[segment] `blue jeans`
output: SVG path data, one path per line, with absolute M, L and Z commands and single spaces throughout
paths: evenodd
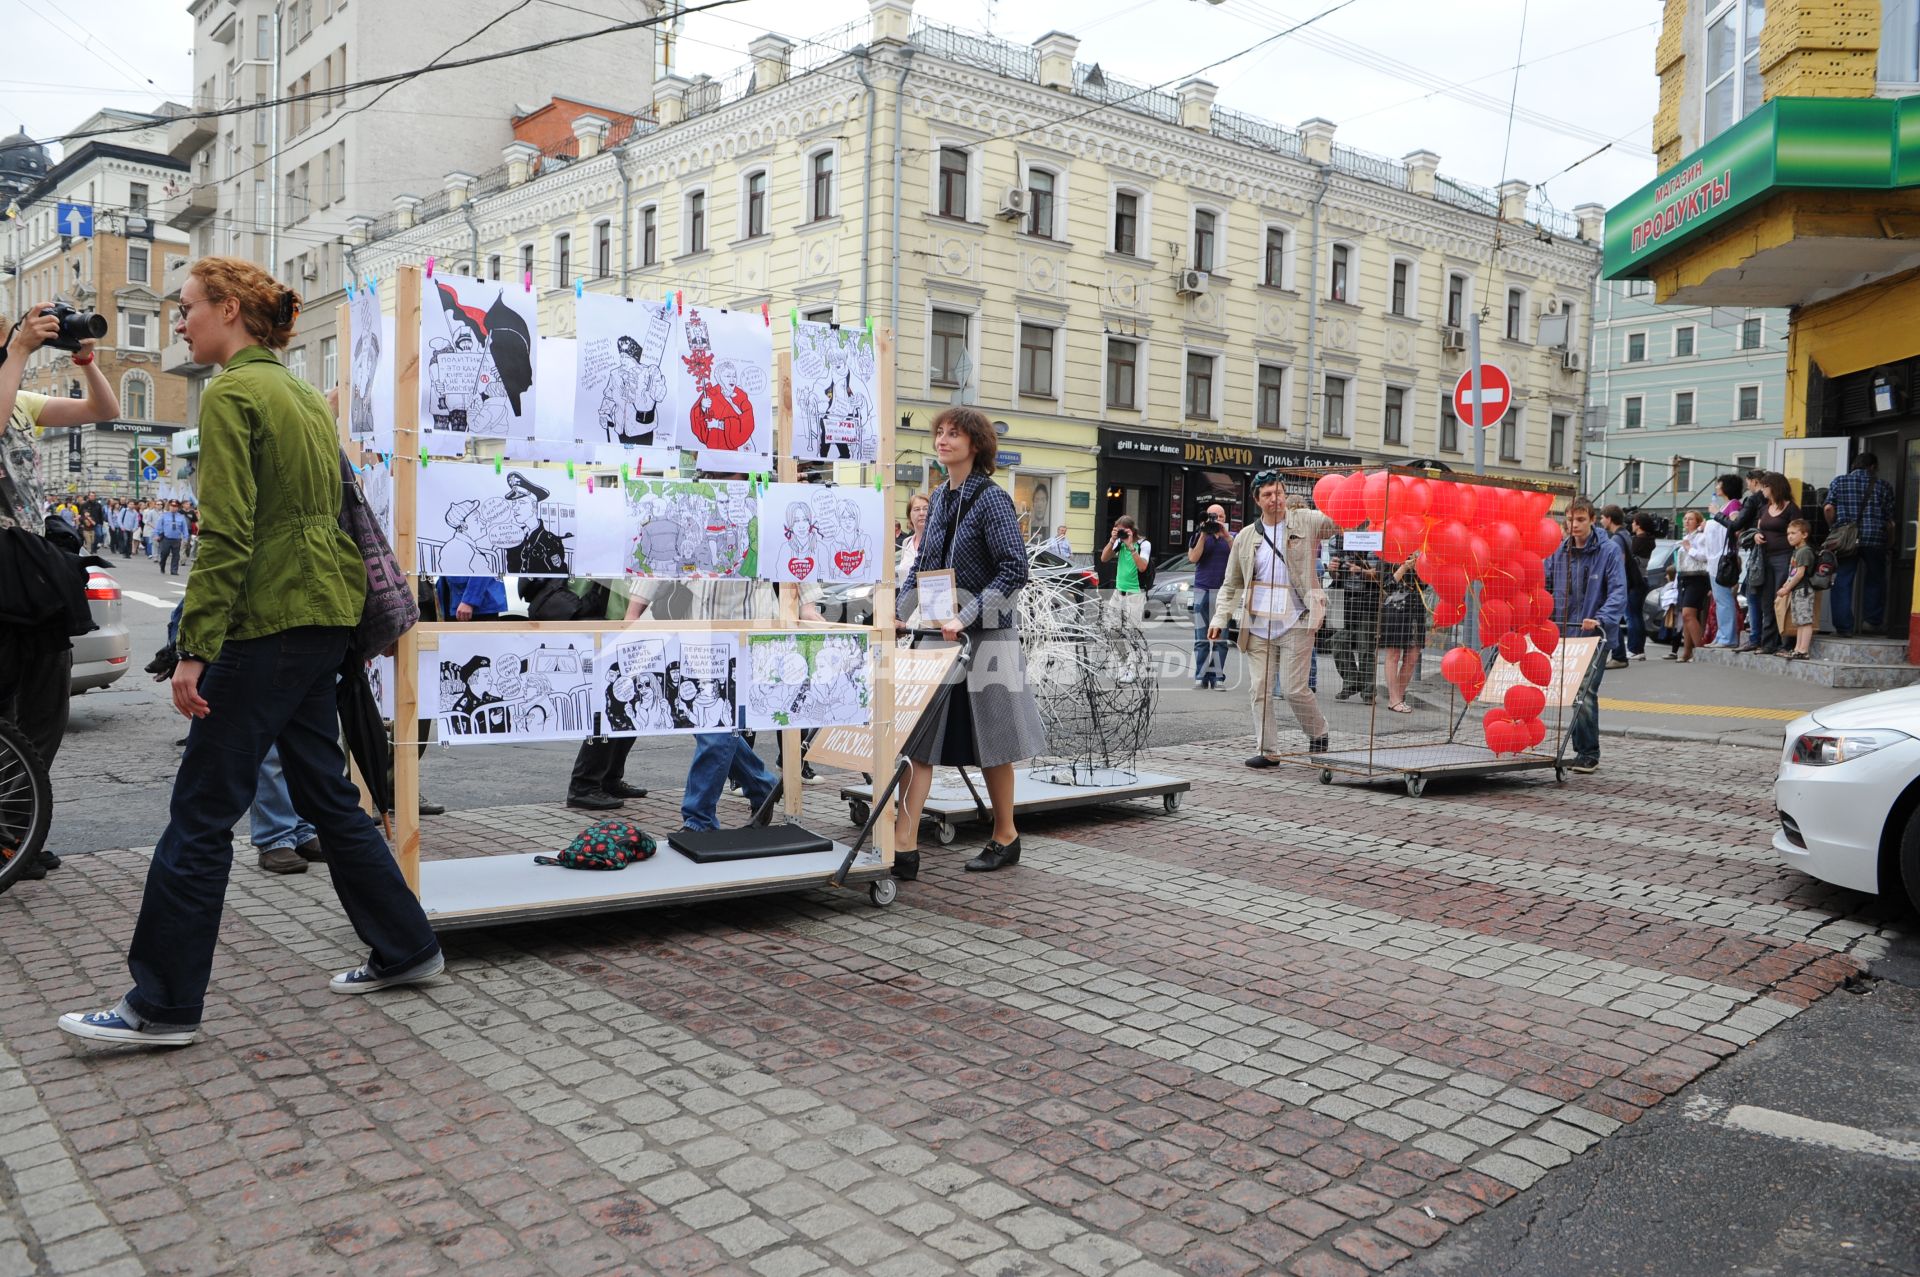
M 683 825 L 690 830 L 713 830 L 718 828 L 717 805 L 722 791 L 729 777 L 739 782 L 756 810 L 773 790 L 776 778 L 743 737 L 730 733 L 703 733 L 695 736 L 695 750 L 688 774 L 681 811 Z
M 157 543 L 157 559 L 161 570 L 178 575 L 182 542 L 179 538 L 161 537 Z
M 1830 611 L 1834 630 L 1838 633 L 1854 632 L 1853 592 L 1856 576 L 1863 576 L 1861 618 L 1864 629 L 1875 630 L 1884 627 L 1888 551 L 1885 545 L 1869 546 L 1862 544 L 1855 556 L 1840 560 L 1830 594 Z
M 200 692 L 210 707 L 209 717 L 193 720 L 171 798 L 169 823 L 155 848 L 128 956 L 134 984 L 121 1005 L 141 1022 L 163 1027 L 195 1027 L 202 1016 L 232 861 L 231 831 L 254 800 L 262 761 L 276 742 L 294 809 L 315 826 L 328 852 L 331 883 L 355 932 L 371 951 L 369 963 L 376 975 L 413 967 L 438 952 L 438 940 L 373 819 L 359 807 L 359 794 L 347 779 L 336 708 L 336 676 L 346 654 L 350 631 L 343 627 L 303 627 L 256 639 L 229 641 L 201 679 Z
M 1226 639 L 1208 641 L 1207 634 L 1218 590 L 1197 588 L 1192 589 L 1193 642 L 1195 661 L 1195 679 L 1208 686 L 1217 685 L 1223 681 L 1228 645 Z
M 257 786 L 250 814 L 251 842 L 261 852 L 279 848 L 297 848 L 317 837 L 314 828 L 295 812 L 276 746 L 269 749 L 258 772 Z
M 1572 716 L 1568 729 L 1568 743 L 1576 762 L 1598 762 L 1600 755 L 1600 746 L 1598 724 L 1598 692 L 1605 671 L 1607 647 L 1603 643 L 1599 657 L 1592 664 L 1576 695 Z
M 1713 641 L 1719 646 L 1732 647 L 1736 642 L 1738 605 L 1733 587 L 1720 585 L 1716 579 L 1711 584 L 1717 624 L 1717 632 Z

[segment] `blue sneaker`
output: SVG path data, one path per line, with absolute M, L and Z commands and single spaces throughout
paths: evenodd
M 83 1013 L 67 1013 L 60 1016 L 57 1022 L 59 1028 L 68 1033 L 88 1040 L 156 1047 L 191 1045 L 198 1037 L 198 1028 L 174 1029 L 138 1028 L 122 1017 L 118 1009 Z
M 384 976 L 375 975 L 367 964 L 338 974 L 330 980 L 330 989 L 333 993 L 356 995 L 387 988 L 421 982 L 441 974 L 446 966 L 443 952 L 437 950 L 434 954 L 410 968 Z

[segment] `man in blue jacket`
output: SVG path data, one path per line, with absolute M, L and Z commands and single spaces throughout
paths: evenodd
M 1595 534 L 1593 505 L 1585 497 L 1574 499 L 1566 514 L 1567 536 L 1544 565 L 1547 585 L 1554 598 L 1553 621 L 1565 637 L 1600 636 L 1602 658 L 1592 664 L 1578 691 L 1568 734 L 1574 758 L 1571 770 L 1582 774 L 1594 772 L 1599 766 L 1598 691 L 1605 667 L 1604 654 L 1611 648 L 1624 614 L 1627 592 L 1623 552 L 1614 538 Z
M 507 601 L 503 583 L 497 577 L 473 577 L 443 576 L 438 579 L 436 592 L 442 619 L 450 621 L 495 621 L 506 611 Z

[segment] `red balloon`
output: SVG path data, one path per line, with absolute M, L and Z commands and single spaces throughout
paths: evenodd
M 1545 517 L 1550 513 L 1553 499 L 1551 494 L 1546 492 L 1528 492 L 1525 504 L 1526 512 L 1525 521 L 1529 522 Z
M 1520 725 L 1527 730 L 1526 747 L 1531 748 L 1539 746 L 1544 740 L 1547 734 L 1546 725 L 1540 717 L 1536 715 L 1522 720 Z
M 1481 517 L 1478 511 L 1480 488 L 1472 485 L 1462 483 L 1456 485 L 1459 511 L 1457 516 L 1462 522 L 1470 527 L 1476 527 Z
M 1341 485 L 1330 493 L 1324 512 L 1343 530 L 1350 530 L 1357 527 L 1364 519 L 1363 478 L 1356 474 L 1342 476 Z
M 1512 523 L 1502 520 L 1489 525 L 1484 535 L 1492 558 L 1496 561 L 1506 560 L 1522 549 L 1522 542 L 1518 531 Z
M 1431 497 L 1427 480 L 1412 476 L 1394 476 L 1390 497 L 1389 519 L 1399 514 L 1408 514 L 1425 519 L 1431 507 Z
M 1364 514 L 1374 529 L 1381 529 L 1386 521 L 1391 475 L 1385 470 L 1364 475 L 1362 489 Z
M 1522 675 L 1530 682 L 1538 686 L 1544 687 L 1552 681 L 1552 663 L 1544 653 L 1533 651 L 1525 654 L 1517 664 Z
M 1531 550 L 1523 549 L 1510 556 L 1508 561 L 1513 575 L 1522 590 L 1535 591 L 1544 589 L 1544 566 L 1542 558 Z
M 1514 607 L 1518 619 L 1526 591 L 1522 588 L 1508 561 L 1497 560 L 1490 564 L 1487 573 L 1482 580 L 1483 597 L 1505 601 Z
M 1333 495 L 1341 487 L 1345 480 L 1345 476 L 1338 473 L 1328 473 L 1316 482 L 1312 491 L 1312 501 L 1314 508 L 1324 513 L 1328 511 Z
M 1490 643 L 1514 629 L 1514 611 L 1511 605 L 1498 598 L 1483 602 L 1481 609 L 1480 627 L 1482 636 Z
M 1429 496 L 1428 516 L 1436 522 L 1461 519 L 1463 515 L 1461 496 L 1464 485 L 1448 480 L 1427 480 L 1426 485 Z
M 1467 683 L 1461 686 L 1460 690 L 1465 701 L 1470 703 L 1476 700 L 1484 688 L 1486 679 L 1483 674 L 1479 674 Z
M 1383 534 L 1381 556 L 1387 563 L 1398 564 L 1420 548 L 1425 538 L 1425 522 L 1416 515 L 1403 513 L 1392 516 L 1386 522 Z
M 1529 525 L 1524 537 L 1527 548 L 1544 559 L 1550 556 L 1562 541 L 1563 532 L 1559 522 L 1550 518 L 1541 517 Z
M 1515 752 L 1520 748 L 1521 730 L 1505 710 L 1496 708 L 1488 711 L 1483 718 L 1483 732 L 1487 745 L 1496 755 Z
M 1464 600 L 1469 583 L 1464 570 L 1458 563 L 1434 559 L 1430 548 L 1428 559 L 1422 561 L 1418 570 L 1421 577 L 1443 599 Z M 1430 547 L 1433 534 L 1430 530 L 1428 538 Z
M 1527 653 L 1526 638 L 1522 633 L 1510 631 L 1500 636 L 1497 643 L 1501 658 L 1510 663 L 1516 663 Z
M 1511 686 L 1504 697 L 1505 708 L 1516 718 L 1525 719 L 1536 717 L 1544 710 L 1545 696 L 1539 687 L 1524 683 Z
M 1429 557 L 1439 562 L 1464 565 L 1470 551 L 1470 536 L 1465 526 L 1457 520 L 1450 520 L 1434 523 L 1428 534 Z
M 1465 605 L 1463 599 L 1450 597 L 1442 595 L 1436 603 L 1433 614 L 1432 622 L 1435 627 L 1444 628 L 1459 624 L 1465 617 Z
M 1541 652 L 1550 656 L 1557 648 L 1560 638 L 1558 628 L 1549 621 L 1537 623 L 1530 627 L 1528 634 L 1533 646 Z
M 1441 671 L 1445 680 L 1457 686 L 1463 686 L 1469 679 L 1481 677 L 1483 669 L 1479 655 L 1472 649 L 1465 646 L 1456 646 L 1444 654 L 1441 663 Z
M 1489 569 L 1491 558 L 1487 543 L 1480 535 L 1468 535 L 1468 551 L 1461 561 L 1469 577 L 1476 580 L 1482 579 Z

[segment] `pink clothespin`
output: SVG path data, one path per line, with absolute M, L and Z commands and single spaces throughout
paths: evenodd
M 525 291 L 531 293 L 531 287 L 532 271 L 526 271 L 523 277 L 523 283 Z
M 770 313 L 770 304 L 763 302 L 762 308 L 763 322 L 767 328 L 771 328 Z
M 677 289 L 674 295 L 675 301 L 675 308 L 677 313 L 683 313 L 684 309 L 683 298 L 683 293 Z
M 430 279 L 433 277 L 436 258 L 430 255 L 426 260 L 425 269 L 426 278 Z

